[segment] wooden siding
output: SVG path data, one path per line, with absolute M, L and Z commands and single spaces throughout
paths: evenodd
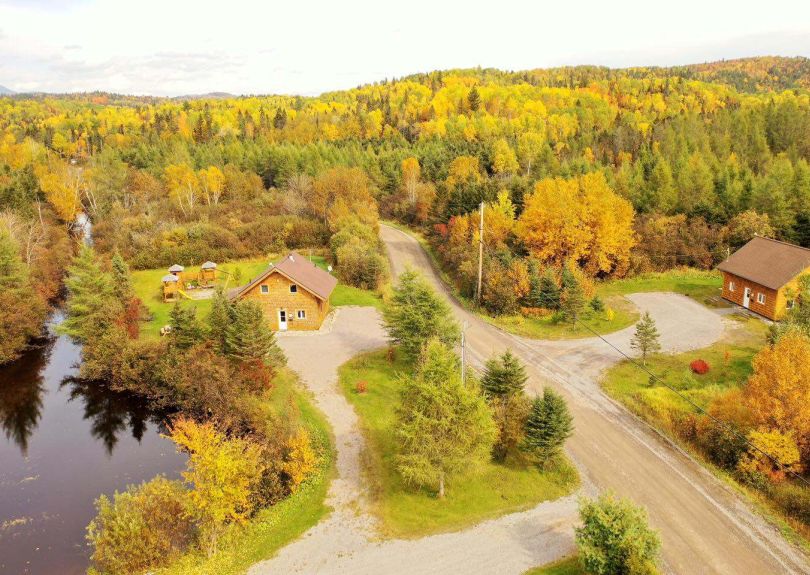
M 804 274 L 799 274 L 790 282 L 778 290 L 774 290 L 727 272 L 724 272 L 722 294 L 723 298 L 743 307 L 745 287 L 749 287 L 751 291 L 750 302 L 748 309 L 763 316 L 773 320 L 781 319 L 786 312 L 787 302 L 790 296 L 798 291 L 798 277 Z M 757 299 L 759 294 L 765 294 L 765 303 L 761 304 Z M 734 285 L 734 290 L 729 289 L 732 281 Z M 809 268 L 802 273 L 810 273 Z
M 260 304 L 271 327 L 276 332 L 279 328 L 279 310 L 284 310 L 287 315 L 287 330 L 318 330 L 329 311 L 329 302 L 320 299 L 299 285 L 295 293 L 290 292 L 290 285 L 294 283 L 280 273 L 274 272 L 269 275 L 262 281 L 253 286 L 250 290 L 241 295 L 242 298 L 250 299 Z M 297 314 L 302 309 L 306 315 L 306 319 L 298 319 Z M 261 286 L 267 286 L 269 293 L 262 293 Z

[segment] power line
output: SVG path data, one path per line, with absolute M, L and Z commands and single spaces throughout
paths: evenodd
M 730 425 L 709 413 L 699 405 L 687 396 L 648 369 L 645 365 L 641 364 L 634 358 L 630 356 L 606 339 L 600 334 L 577 318 L 574 318 L 576 322 L 604 342 L 636 367 L 649 375 L 651 379 L 660 383 L 694 408 L 701 414 L 709 418 L 710 420 L 735 437 L 742 440 L 745 444 L 757 452 L 764 455 L 775 464 L 784 472 L 799 480 L 810 488 L 810 482 L 799 474 L 785 467 L 777 458 L 758 446 L 745 436 L 741 434 Z

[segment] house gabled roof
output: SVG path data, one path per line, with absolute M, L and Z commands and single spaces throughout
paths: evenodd
M 283 275 L 293 282 L 322 300 L 328 300 L 337 283 L 337 279 L 329 273 L 319 268 L 307 259 L 293 252 L 275 265 L 271 264 L 264 272 L 238 291 L 231 297 L 238 297 L 246 293 L 273 273 L 277 272 Z
M 777 290 L 799 275 L 810 266 L 810 250 L 799 246 L 763 237 L 755 237 L 719 265 L 718 269 L 751 281 L 771 289 Z

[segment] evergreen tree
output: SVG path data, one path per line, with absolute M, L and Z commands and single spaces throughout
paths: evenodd
M 526 434 L 521 448 L 533 457 L 543 466 L 558 455 L 565 442 L 573 433 L 573 421 L 564 398 L 546 386 L 542 395 L 534 399 L 526 421 Z
M 282 108 L 277 108 L 276 111 L 273 122 L 275 128 L 279 130 L 283 129 L 286 125 L 287 121 L 287 117 L 286 110 Z
M 170 320 L 171 330 L 170 334 L 172 343 L 176 348 L 183 350 L 190 348 L 202 339 L 202 330 L 196 317 L 196 312 L 194 307 L 189 306 L 187 307 L 181 306 L 180 302 L 176 302 L 170 313 Z
M 457 341 L 460 334 L 458 325 L 452 317 L 449 305 L 437 295 L 430 285 L 414 271 L 408 270 L 401 275 L 398 285 L 393 289 L 393 294 L 383 312 L 385 327 L 393 341 L 399 344 L 403 352 L 412 359 L 418 358 L 424 344 L 431 338 L 437 338 L 445 344 L 452 345 Z
M 660 351 L 661 347 L 659 340 L 659 334 L 654 321 L 649 312 L 645 312 L 641 320 L 637 323 L 635 332 L 630 344 L 632 348 L 640 352 L 642 357 L 642 363 L 646 366 L 646 359 L 648 354 Z
M 517 395 L 523 392 L 525 383 L 528 379 L 524 366 L 520 361 L 511 351 L 507 350 L 501 356 L 489 359 L 486 363 L 484 373 L 481 380 L 481 386 L 487 396 L 492 397 L 505 397 Z
M 276 344 L 275 336 L 265 319 L 263 311 L 260 305 L 251 301 L 239 301 L 233 308 L 233 320 L 225 331 L 226 355 L 239 363 L 247 363 L 255 361 L 260 361 L 269 366 L 277 367 L 286 363 L 283 354 Z
M 553 271 L 548 267 L 540 280 L 539 291 L 537 298 L 537 307 L 548 309 L 555 310 L 560 308 L 561 298 L 560 290 L 556 282 Z
M 228 328 L 234 320 L 234 306 L 227 298 L 221 286 L 216 289 L 212 302 L 212 306 L 207 319 L 209 334 L 209 338 L 214 341 L 220 353 L 226 353 L 227 347 L 227 334 Z
M 594 295 L 594 296 L 589 303 L 589 305 L 594 312 L 600 312 L 604 310 L 604 303 L 598 295 Z
M 128 266 L 117 250 L 113 256 L 111 261 L 112 267 L 112 273 L 114 284 L 114 288 L 116 295 L 121 303 L 125 305 L 133 296 Z
M 575 323 L 586 303 L 585 294 L 579 281 L 569 271 L 569 278 L 567 282 L 564 282 L 564 288 L 561 297 L 560 308 L 565 320 Z M 565 279 L 565 272 L 563 276 Z
M 92 248 L 84 244 L 68 270 L 68 276 L 65 282 L 68 292 L 66 304 L 66 318 L 59 327 L 60 331 L 81 342 L 85 342 L 96 333 L 99 327 L 113 322 L 116 318 L 116 314 L 110 314 L 109 300 L 116 300 L 116 293 L 114 281 L 110 273 L 104 271 Z
M 397 468 L 407 483 L 437 486 L 439 498 L 444 498 L 445 481 L 454 474 L 488 457 L 493 444 L 495 433 L 491 412 L 476 386 L 462 385 L 457 357 L 453 351 L 434 337 L 426 344 L 419 369 L 415 377 L 405 380 L 402 390 L 401 404 L 397 411 L 396 435 L 398 444 Z
M 0 364 L 15 359 L 30 339 L 41 330 L 41 321 L 44 314 L 44 305 L 40 298 L 31 293 L 31 287 L 26 267 L 22 260 L 16 243 L 9 234 L 0 228 Z
M 467 99 L 469 108 L 473 113 L 479 110 L 481 103 L 480 95 L 475 85 L 470 90 L 468 94 Z

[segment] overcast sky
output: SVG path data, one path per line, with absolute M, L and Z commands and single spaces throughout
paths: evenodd
M 174 2 L 170 0 L 0 0 L 0 84 L 17 91 L 84 91 L 101 90 L 135 94 L 176 95 L 223 91 L 238 94 L 263 93 L 313 94 L 412 73 L 448 68 L 482 66 L 514 70 L 563 65 L 596 64 L 620 67 L 635 65 L 673 65 L 757 55 L 810 56 L 810 1 L 693 0 L 659 1 L 558 0 L 554 2 L 502 0 L 452 2 L 440 0 L 371 1 L 307 0 L 248 2 L 233 0 Z

